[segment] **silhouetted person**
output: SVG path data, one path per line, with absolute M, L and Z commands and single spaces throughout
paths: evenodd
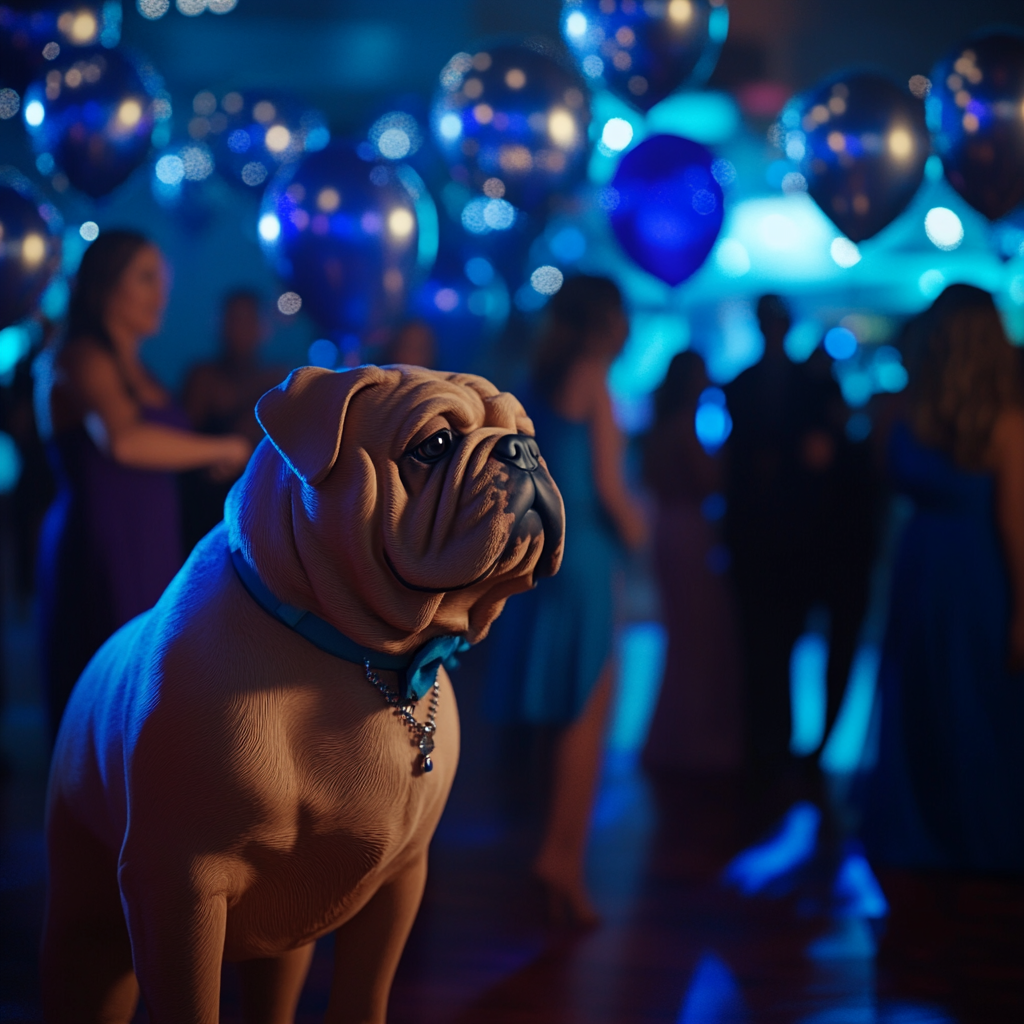
M 192 432 L 163 387 L 147 372 L 138 353 L 143 339 L 158 333 L 166 301 L 166 270 L 161 252 L 144 236 L 128 231 L 103 231 L 84 253 L 71 295 L 65 341 L 54 351 L 45 351 L 37 362 L 36 379 L 41 393 L 37 408 L 59 489 L 41 530 L 39 567 L 41 658 L 52 727 L 55 732 L 71 689 L 91 656 L 116 629 L 155 603 L 182 563 L 182 551 L 176 471 L 211 466 L 226 474 L 239 472 L 251 453 L 251 443 L 237 433 L 213 438 Z
M 739 607 L 748 719 L 747 736 L 752 766 L 761 775 L 782 769 L 788 761 L 791 729 L 789 670 L 791 649 L 804 624 L 805 613 L 800 569 L 796 558 L 799 543 L 793 487 L 799 474 L 797 407 L 800 391 L 800 373 L 784 351 L 784 341 L 792 322 L 787 306 L 779 296 L 765 295 L 758 301 L 757 314 L 765 342 L 764 357 L 725 387 L 733 428 L 728 444 L 729 472 L 727 491 L 726 528 Z
M 702 358 L 694 351 L 676 354 L 654 398 L 655 420 L 644 442 L 644 479 L 656 499 L 653 566 L 659 586 L 663 621 L 668 634 L 668 648 L 662 684 L 644 752 L 644 761 L 650 768 L 696 772 L 738 772 L 742 763 L 742 718 L 740 664 L 734 602 L 720 530 L 724 470 L 722 457 L 707 453 L 697 436 L 695 421 L 699 398 L 709 384 Z
M 255 417 L 255 405 L 260 397 L 283 380 L 287 371 L 282 366 L 265 366 L 260 359 L 260 352 L 266 341 L 267 333 L 259 296 L 255 292 L 242 289 L 227 294 L 222 307 L 220 353 L 217 359 L 195 365 L 187 377 L 182 403 L 193 427 L 202 433 L 214 435 L 236 433 L 247 437 L 254 447 L 263 438 L 263 432 Z M 189 550 L 223 518 L 224 501 L 235 477 L 213 479 L 208 471 L 195 471 L 182 476 L 181 485 L 185 550 Z
M 893 865 L 991 872 L 1024 872 L 1024 411 L 1014 355 L 991 295 L 976 288 L 955 284 L 907 332 L 910 380 L 903 418 L 896 420 L 888 438 L 888 468 L 893 485 L 912 499 L 914 512 L 901 538 L 893 568 L 887 628 L 879 674 L 881 722 L 877 767 L 869 789 L 865 833 L 874 858 Z

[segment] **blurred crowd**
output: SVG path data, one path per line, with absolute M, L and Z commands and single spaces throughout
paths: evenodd
M 584 881 L 584 858 L 614 682 L 616 597 L 629 552 L 647 552 L 668 640 L 665 672 L 642 757 L 649 771 L 679 777 L 715 775 L 741 779 L 755 799 L 781 791 L 816 803 L 837 831 L 858 829 L 871 856 L 884 863 L 1004 872 L 1024 871 L 1024 407 L 1018 361 L 990 294 L 957 284 L 904 326 L 898 343 L 910 376 L 905 391 L 874 400 L 870 432 L 855 431 L 828 354 L 820 345 L 805 362 L 793 362 L 783 344 L 793 324 L 785 298 L 766 294 L 756 304 L 765 349 L 759 361 L 718 390 L 696 348 L 676 355 L 654 397 L 651 427 L 633 444 L 619 430 L 606 380 L 630 330 L 617 286 L 603 277 L 570 277 L 547 305 L 526 379 L 513 387 L 534 421 L 541 450 L 566 501 L 568 529 L 565 561 L 558 577 L 511 601 L 491 636 L 486 710 L 512 737 L 547 736 L 546 827 L 533 868 L 555 917 L 584 923 L 596 918 Z M 287 374 L 262 358 L 268 330 L 260 295 L 242 287 L 224 296 L 216 358 L 193 367 L 177 399 L 146 369 L 139 346 L 159 331 L 168 294 L 163 256 L 145 236 L 107 230 L 85 251 L 64 325 L 48 330 L 42 349 L 21 363 L 3 394 L 2 425 L 20 448 L 22 475 L 5 508 L 18 598 L 35 601 L 50 730 L 55 731 L 75 679 L 108 635 L 154 603 L 193 545 L 221 519 L 225 497 L 262 435 L 253 410 L 257 398 Z M 857 814 L 838 823 L 821 775 L 821 751 L 839 714 L 864 625 L 883 530 L 896 495 L 909 499 L 911 511 L 893 555 L 874 718 L 872 764 L 857 789 Z M 817 749 L 792 754 L 791 663 L 794 645 L 814 617 L 828 637 L 824 731 Z M 431 329 L 415 321 L 396 331 L 379 360 L 432 367 L 438 357 Z M 710 394 L 732 425 L 725 444 L 708 444 L 696 424 Z

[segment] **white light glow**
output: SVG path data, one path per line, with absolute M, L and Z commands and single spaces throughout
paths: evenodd
M 281 231 L 281 226 L 278 217 L 273 213 L 265 213 L 260 218 L 258 224 L 258 232 L 262 240 L 268 243 L 273 243 L 279 238 Z
M 586 16 L 582 13 L 577 11 L 570 14 L 566 20 L 566 30 L 569 35 L 575 38 L 579 38 L 585 35 L 588 28 L 588 24 Z
M 292 291 L 287 291 L 279 296 L 277 303 L 277 308 L 282 314 L 290 316 L 298 313 L 302 305 L 302 299 L 298 294 Z
M 462 121 L 460 116 L 452 111 L 442 116 L 437 127 L 443 139 L 450 142 L 458 139 L 462 133 Z
M 411 147 L 411 141 L 407 132 L 400 128 L 395 127 L 385 130 L 380 136 L 377 143 L 378 150 L 383 157 L 394 160 L 402 159 L 409 154 Z
M 264 141 L 267 149 L 271 152 L 277 154 L 283 153 L 287 149 L 291 143 L 292 139 L 290 131 L 284 125 L 275 125 L 267 130 Z
M 388 217 L 388 229 L 393 236 L 400 239 L 407 239 L 411 234 L 415 227 L 415 220 L 411 212 L 407 209 L 400 207 L 393 210 Z
M 42 124 L 45 118 L 45 109 L 42 103 L 37 100 L 33 100 L 25 106 L 24 116 L 27 124 L 31 127 L 37 127 Z
M 572 148 L 577 142 L 577 126 L 574 117 L 566 108 L 556 107 L 550 113 L 548 119 L 548 132 L 553 142 L 560 147 L 565 149 Z
M 634 131 L 632 126 L 627 120 L 617 117 L 613 117 L 606 122 L 602 131 L 601 141 L 611 152 L 619 152 L 625 149 L 633 139 Z
M 21 255 L 22 261 L 28 268 L 33 269 L 43 262 L 46 254 L 46 244 L 43 236 L 37 233 L 29 233 L 22 239 Z
M 937 297 L 944 287 L 946 283 L 945 275 L 940 270 L 932 268 L 923 272 L 918 279 L 918 286 L 921 294 L 930 299 Z
M 100 230 L 95 221 L 86 221 L 80 226 L 79 231 L 80 237 L 86 241 L 90 242 L 95 240 L 99 236 Z
M 149 20 L 157 20 L 165 15 L 170 7 L 170 0 L 137 0 L 136 6 L 140 14 L 145 18 Z
M 935 207 L 928 211 L 924 220 L 925 231 L 930 241 L 939 249 L 945 251 L 951 251 L 959 247 L 964 237 L 964 229 L 961 221 L 954 211 L 944 207 Z
M 542 295 L 549 296 L 555 294 L 562 286 L 564 279 L 562 272 L 554 266 L 546 265 L 534 270 L 530 278 L 531 285 L 535 291 Z
M 834 239 L 830 246 L 830 254 L 834 262 L 839 266 L 845 269 L 853 266 L 860 261 L 862 257 L 858 247 L 850 239 L 841 236 Z

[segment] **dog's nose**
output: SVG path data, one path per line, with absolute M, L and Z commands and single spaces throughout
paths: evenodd
M 533 472 L 539 468 L 539 448 L 534 438 L 527 435 L 519 434 L 515 435 L 509 434 L 499 438 L 492 451 L 492 456 L 501 461 L 526 471 Z

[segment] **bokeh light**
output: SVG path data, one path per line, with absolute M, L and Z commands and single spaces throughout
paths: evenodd
M 276 304 L 279 311 L 283 314 L 289 316 L 297 314 L 300 310 L 302 306 L 302 300 L 298 293 L 291 291 L 286 291 L 279 296 Z
M 95 221 L 86 221 L 80 226 L 79 231 L 81 238 L 88 242 L 92 242 L 99 236 L 100 230 Z
M 846 327 L 839 326 L 833 328 L 826 332 L 823 343 L 826 352 L 835 360 L 846 360 L 855 355 L 858 349 L 858 342 L 855 334 Z
M 924 219 L 925 232 L 930 241 L 939 249 L 945 251 L 952 251 L 959 247 L 964 238 L 964 229 L 961 221 L 955 212 L 945 207 L 934 207 L 929 210 Z

